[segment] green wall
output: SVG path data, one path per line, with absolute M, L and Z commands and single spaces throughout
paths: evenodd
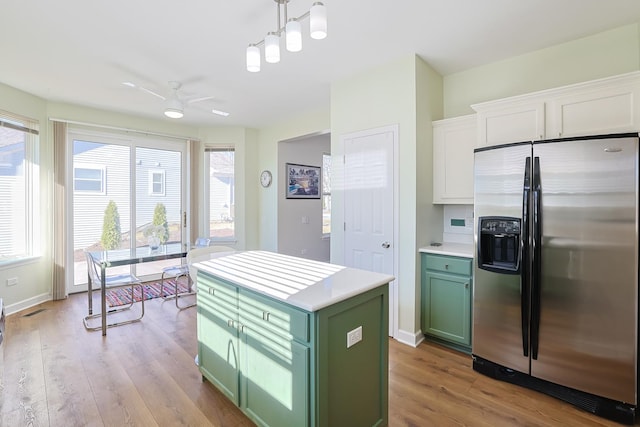
M 444 77 L 444 106 L 445 118 L 454 117 L 474 113 L 470 105 L 481 102 L 493 100 L 625 73 L 640 70 L 640 24 L 636 23 L 526 54 L 510 58 L 450 75 Z
M 399 253 L 396 269 L 397 303 L 397 326 L 401 340 L 414 342 L 414 333 L 419 329 L 418 322 L 419 314 L 417 303 L 419 296 L 416 285 L 418 240 L 442 239 L 442 215 L 440 209 L 431 205 L 432 176 L 430 172 L 432 145 L 431 118 L 441 116 L 442 92 L 441 78 L 425 63 L 414 54 L 356 76 L 334 83 L 331 90 L 331 115 L 332 155 L 339 157 L 344 153 L 342 136 L 359 131 L 397 124 L 399 129 L 397 173 L 399 191 L 397 195 L 398 217 L 394 219 L 398 228 L 397 245 Z M 344 262 L 344 231 L 339 227 L 334 227 L 331 239 L 331 261 L 340 264 Z M 337 184 L 332 189 L 332 223 L 340 224 L 344 223 L 344 204 L 343 189 Z M 334 162 L 332 171 L 335 181 L 339 183 L 343 174 L 339 162 Z M 423 222 L 418 233 L 418 217 Z
M 258 192 L 259 210 L 259 247 L 264 250 L 277 251 L 278 245 L 278 192 L 284 192 L 286 184 L 278 170 L 278 142 L 302 137 L 329 130 L 330 124 L 328 110 L 321 109 L 295 117 L 266 128 L 260 129 L 258 147 L 258 166 L 253 172 L 253 176 L 248 178 L 254 182 Z M 273 182 L 268 188 L 262 188 L 259 184 L 259 175 L 262 170 L 271 170 L 273 177 Z

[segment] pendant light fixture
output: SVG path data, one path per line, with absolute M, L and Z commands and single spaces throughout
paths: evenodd
M 310 10 L 297 18 L 288 18 L 287 13 L 287 5 L 291 0 L 275 0 L 277 8 L 277 31 L 268 32 L 264 39 L 256 43 L 249 44 L 246 51 L 246 62 L 247 70 L 251 72 L 259 72 L 261 68 L 261 59 L 260 46 L 264 46 L 265 53 L 265 61 L 269 63 L 276 63 L 280 61 L 280 44 L 281 36 L 284 32 L 285 38 L 285 46 L 288 51 L 293 52 L 297 52 L 302 50 L 302 30 L 301 21 L 309 17 L 310 33 L 311 38 L 318 40 L 326 38 L 327 34 L 327 15 L 326 8 L 322 2 L 314 2 Z M 285 26 L 282 26 L 282 22 L 285 22 Z

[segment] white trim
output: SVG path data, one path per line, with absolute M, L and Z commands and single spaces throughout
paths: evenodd
M 128 128 L 119 127 L 115 126 L 103 125 L 93 123 L 69 120 L 50 117 L 49 119 L 50 121 L 66 123 L 72 125 L 84 126 L 96 128 L 101 129 L 113 130 L 117 131 L 133 133 L 144 135 L 161 137 L 173 139 L 178 139 L 184 141 L 188 140 L 199 141 L 199 139 L 194 137 L 186 136 L 181 136 L 161 133 Z
M 410 332 L 402 330 L 398 330 L 394 338 L 397 341 L 403 344 L 411 346 L 415 348 L 422 342 L 425 340 L 425 337 L 421 330 L 415 333 Z
M 7 316 L 27 309 L 35 306 L 44 302 L 51 301 L 52 299 L 52 293 L 44 293 L 10 305 L 5 306 L 5 315 Z

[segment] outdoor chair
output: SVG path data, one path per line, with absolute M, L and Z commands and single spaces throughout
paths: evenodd
M 139 316 L 134 318 L 107 323 L 107 327 L 113 327 L 123 325 L 140 321 L 144 315 L 144 287 L 141 281 L 136 276 L 129 274 L 120 274 L 116 275 L 105 275 L 105 291 L 122 288 L 130 289 L 131 302 L 119 308 L 111 309 L 106 312 L 107 316 L 122 312 L 131 309 L 135 302 L 134 295 L 134 290 L 136 286 L 140 287 L 141 303 L 141 312 Z M 92 291 L 97 289 L 101 290 L 102 285 L 101 276 L 97 267 L 97 264 L 88 252 L 85 253 L 87 264 L 88 274 L 92 284 Z M 101 313 L 95 313 L 84 317 L 83 322 L 86 329 L 91 331 L 100 330 L 102 329 L 101 325 L 95 327 L 89 326 L 89 320 L 101 317 Z

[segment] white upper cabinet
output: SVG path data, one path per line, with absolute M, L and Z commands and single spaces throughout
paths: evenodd
M 510 105 L 500 106 L 496 105 L 492 108 L 485 110 L 479 110 L 478 115 L 478 146 L 486 146 L 525 141 L 544 139 L 545 129 L 545 104 L 542 102 L 536 102 L 529 99 L 522 103 L 514 103 Z
M 547 138 L 554 138 L 601 134 L 635 131 L 640 130 L 640 76 L 635 73 L 584 84 L 566 91 L 566 93 L 560 93 L 548 102 L 549 107 L 547 114 Z
M 433 204 L 473 204 L 473 176 L 474 150 L 477 138 L 477 121 L 476 114 L 472 115 L 453 118 L 433 122 L 434 141 L 433 148 L 433 179 L 434 187 Z
M 520 96 L 477 104 L 472 106 L 477 112 L 478 122 L 478 142 L 480 146 L 555 138 L 624 132 L 640 130 L 640 100 L 640 72 L 633 73 L 582 83 Z

